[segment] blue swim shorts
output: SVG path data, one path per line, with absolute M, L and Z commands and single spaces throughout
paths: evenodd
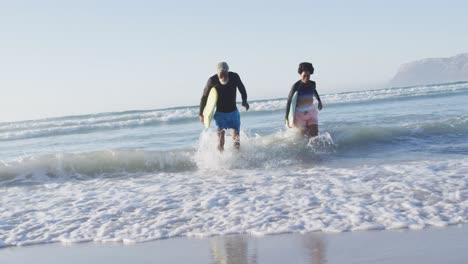
M 214 114 L 214 118 L 216 122 L 216 124 L 219 130 L 226 129 L 235 129 L 239 134 L 240 128 L 240 114 L 238 110 L 237 110 L 227 113 L 221 112 L 217 112 Z

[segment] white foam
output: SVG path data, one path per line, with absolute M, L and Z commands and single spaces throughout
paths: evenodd
M 308 142 L 301 136 L 299 131 L 295 129 L 287 129 L 265 136 L 261 136 L 257 134 L 249 135 L 242 130 L 240 134 L 240 141 L 241 145 L 240 150 L 234 148 L 233 139 L 226 133 L 225 151 L 221 154 L 217 149 L 218 142 L 216 132 L 211 130 L 201 133 L 197 150 L 194 157 L 194 161 L 199 169 L 217 170 L 222 169 L 244 169 L 248 168 L 257 169 L 265 169 L 278 168 L 284 166 L 303 163 L 305 159 L 312 162 L 317 153 L 333 151 L 335 146 L 331 137 L 328 133 L 323 133 L 308 144 Z
M 361 102 L 377 100 L 407 97 L 413 97 L 451 92 L 466 91 L 468 88 L 468 83 L 456 83 L 454 84 L 450 84 L 432 85 L 409 87 L 395 88 L 391 88 L 375 90 L 369 90 L 330 94 L 324 94 L 320 97 L 324 103 L 328 105 L 332 104 L 349 103 Z M 286 99 L 274 99 L 276 100 L 260 101 L 254 102 L 250 104 L 251 110 L 256 111 L 267 111 L 284 110 L 286 107 Z
M 59 118 L 28 121 L 7 123 L 0 123 L 0 140 L 11 140 L 76 133 L 85 133 L 90 131 L 128 128 L 158 124 L 162 122 L 174 121 L 188 119 L 196 120 L 198 113 L 198 106 L 194 106 L 184 108 L 156 110 L 150 111 L 141 111 L 118 113 L 101 114 L 84 116 Z M 322 95 L 322 100 L 328 105 L 343 103 L 351 103 L 376 100 L 437 94 L 441 94 L 449 92 L 466 91 L 468 88 L 468 83 L 451 84 L 420 86 L 405 88 L 393 88 L 377 90 L 358 91 L 345 93 L 329 94 Z M 284 110 L 286 106 L 286 99 L 274 99 L 272 100 L 255 101 L 251 102 L 249 113 Z M 240 111 L 246 111 L 241 106 Z
M 199 145 L 196 149 L 188 148 L 159 151 L 152 151 L 140 149 L 114 150 L 103 150 L 87 152 L 69 153 L 61 152 L 49 154 L 24 155 L 8 160 L 0 160 L 0 185 L 6 185 L 40 183 L 59 177 L 98 177 L 105 175 L 146 172 L 150 173 L 192 171 L 197 169 L 207 169 L 211 170 L 244 168 L 259 169 L 267 169 L 280 167 L 285 165 L 300 164 L 307 160 L 313 160 L 316 153 L 326 153 L 332 151 L 335 146 L 331 137 L 328 133 L 322 133 L 319 137 L 308 143 L 295 128 L 284 131 L 280 131 L 263 137 L 257 134 L 249 135 L 241 130 L 241 150 L 234 149 L 232 137 L 227 132 L 226 139 L 225 152 L 221 154 L 217 149 L 218 142 L 216 132 L 212 130 L 203 131 L 200 135 Z
M 14 186 L 0 189 L 3 204 L 0 208 L 0 246 L 8 246 L 55 242 L 70 243 L 87 241 L 132 243 L 177 236 L 207 236 L 219 234 L 242 233 L 262 235 L 286 232 L 305 232 L 312 231 L 335 232 L 363 230 L 406 228 L 417 229 L 429 226 L 442 226 L 468 222 L 468 159 L 427 161 L 343 168 L 332 168 L 319 165 L 311 165 L 304 168 L 284 166 L 270 170 L 218 169 L 210 168 L 188 173 L 161 173 L 119 178 L 94 178 L 87 180 L 68 178 L 30 186 Z
M 58 127 L 72 127 L 96 125 L 117 124 L 125 125 L 127 123 L 132 126 L 132 121 L 136 121 L 140 120 L 143 124 L 152 121 L 170 121 L 176 119 L 180 119 L 194 117 L 197 113 L 196 109 L 192 107 L 186 108 L 145 111 L 136 111 L 133 113 L 122 112 L 124 113 L 116 113 L 102 114 L 79 116 L 75 116 L 59 118 L 45 119 L 9 123 L 5 124 L 0 124 L 0 132 L 5 132 L 21 130 L 34 130 Z
M 251 102 L 249 111 L 267 111 L 284 110 L 286 107 L 286 100 L 284 99 L 273 99 L 275 100 Z M 240 108 L 241 111 L 244 111 L 244 108 Z
M 98 177 L 105 175 L 145 172 L 158 172 L 162 171 L 171 172 L 196 169 L 191 159 L 193 151 L 189 150 L 167 151 L 147 151 L 136 149 L 134 150 L 107 150 L 79 153 L 62 153 L 48 154 L 36 156 L 22 156 L 8 162 L 0 160 L 0 185 L 24 184 L 39 183 L 37 184 L 45 183 L 58 177 L 62 177 L 66 178 L 71 177 Z
M 0 140 L 13 140 L 38 137 L 60 135 L 76 133 L 83 133 L 98 130 L 104 130 L 128 128 L 138 127 L 187 118 L 192 118 L 196 116 L 196 110 L 187 108 L 170 111 L 166 110 L 162 111 L 155 111 L 136 114 L 130 114 L 92 118 L 74 120 L 42 121 L 28 123 L 12 124 L 2 129 L 5 132 L 0 132 Z

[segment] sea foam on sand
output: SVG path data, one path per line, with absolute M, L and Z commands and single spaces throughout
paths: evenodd
M 311 168 L 285 167 L 261 170 L 253 170 L 208 168 L 184 173 L 163 173 L 86 178 L 60 177 L 36 184 L 19 184 L 0 189 L 3 204 L 0 208 L 0 247 L 58 242 L 68 243 L 88 241 L 133 243 L 178 236 L 205 236 L 240 233 L 259 235 L 274 234 L 287 232 L 302 233 L 313 231 L 334 232 L 409 228 L 420 229 L 429 226 L 443 226 L 468 222 L 468 192 L 468 159 L 404 162 L 396 164 L 366 165 L 352 167 L 330 168 L 319 164 Z

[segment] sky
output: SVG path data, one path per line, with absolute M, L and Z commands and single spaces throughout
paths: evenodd
M 299 79 L 297 64 L 307 60 L 314 64 L 315 72 L 313 76 L 320 94 L 357 90 L 383 88 L 396 73 L 401 64 L 424 58 L 447 57 L 468 51 L 468 1 L 378 1 L 253 1 L 184 1 L 106 1 L 49 1 L 8 1 L 0 0 L 0 122 L 117 111 L 155 109 L 199 104 L 200 96 L 208 78 L 216 73 L 216 64 L 221 61 L 227 61 L 231 71 L 239 73 L 251 100 L 286 97 L 292 84 Z

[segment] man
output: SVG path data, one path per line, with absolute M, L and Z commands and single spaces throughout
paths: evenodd
M 224 145 L 225 129 L 231 129 L 231 134 L 233 138 L 235 147 L 239 150 L 240 144 L 239 134 L 240 130 L 240 115 L 236 105 L 236 100 L 237 88 L 242 95 L 242 104 L 248 111 L 249 105 L 247 102 L 247 94 L 244 86 L 238 74 L 230 71 L 227 62 L 222 62 L 217 64 L 217 74 L 216 74 L 209 78 L 202 95 L 200 105 L 199 117 L 202 124 L 204 120 L 203 111 L 211 88 L 216 88 L 218 95 L 217 108 L 214 117 L 218 130 L 218 137 L 219 141 L 218 148 L 220 151 L 224 151 Z
M 298 72 L 301 76 L 301 79 L 294 84 L 291 89 L 288 97 L 286 111 L 286 123 L 287 123 L 291 102 L 292 97 L 297 90 L 298 94 L 294 120 L 294 126 L 299 128 L 307 137 L 314 137 L 318 135 L 318 112 L 313 103 L 315 97 L 318 102 L 318 110 L 322 110 L 322 103 L 316 88 L 316 83 L 310 80 L 310 76 L 314 71 L 312 64 L 307 62 L 299 63 Z

